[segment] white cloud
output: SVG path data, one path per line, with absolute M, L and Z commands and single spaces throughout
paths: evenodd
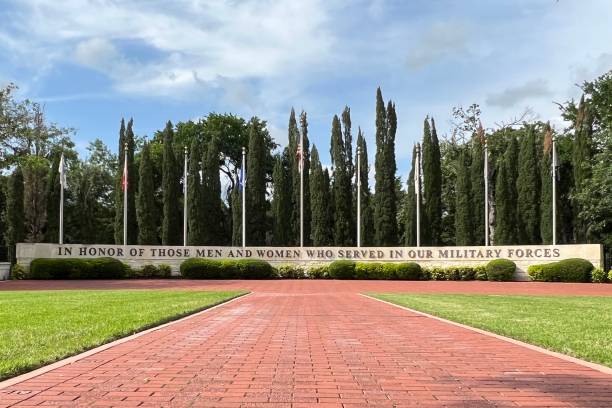
M 465 24 L 451 21 L 434 23 L 429 29 L 425 31 L 417 41 L 417 45 L 410 50 L 406 61 L 409 68 L 414 69 L 422 68 L 433 62 L 440 60 L 446 60 L 451 57 L 467 53 L 468 28 Z
M 546 80 L 540 79 L 534 79 L 520 85 L 508 88 L 500 92 L 489 94 L 486 99 L 487 105 L 494 106 L 498 106 L 504 108 L 512 107 L 529 100 L 547 97 L 552 95 L 552 92 Z

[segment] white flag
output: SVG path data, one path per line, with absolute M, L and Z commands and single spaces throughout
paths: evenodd
M 58 170 L 60 175 L 60 185 L 62 188 L 66 188 L 67 184 L 66 177 L 66 173 L 64 155 L 62 152 L 61 156 Z

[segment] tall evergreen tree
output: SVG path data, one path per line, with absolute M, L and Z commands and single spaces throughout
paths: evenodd
M 239 186 L 235 185 L 231 192 L 232 212 L 232 246 L 242 246 L 242 192 Z
M 518 201 L 519 239 L 519 243 L 524 244 L 537 244 L 541 243 L 540 236 L 540 219 L 539 215 L 540 193 L 540 180 L 536 149 L 536 138 L 533 126 L 529 126 L 526 135 L 523 136 L 519 152 L 518 165 L 517 191 Z
M 396 167 L 394 147 L 395 147 L 396 118 L 394 105 L 389 101 L 386 111 L 380 88 L 378 88 L 376 98 L 376 145 L 375 168 L 375 203 L 374 216 L 375 244 L 381 246 L 391 246 L 397 243 L 396 203 L 395 190 L 395 177 Z
M 325 246 L 329 244 L 329 235 L 328 215 L 330 203 L 326 201 L 325 192 L 330 188 L 325 185 L 326 182 L 322 166 L 320 162 L 319 156 L 317 148 L 313 145 L 311 156 L 311 174 L 309 186 L 311 197 L 312 221 L 311 238 L 313 246 Z
M 122 176 L 124 167 L 125 147 L 125 121 L 122 117 L 120 126 L 118 146 L 118 154 L 117 158 L 118 160 L 117 173 L 115 177 L 115 209 L 114 232 L 114 240 L 117 245 L 123 244 L 123 214 L 124 196 L 122 188 Z
M 24 241 L 25 235 L 24 206 L 24 180 L 21 167 L 17 166 L 8 180 L 7 193 L 7 206 L 6 211 L 7 231 L 5 236 L 5 240 L 8 246 L 9 256 L 9 260 L 12 264 L 16 262 L 15 244 Z
M 472 245 L 484 245 L 485 241 L 484 234 L 485 216 L 484 205 L 485 201 L 484 168 L 484 131 L 481 126 L 473 137 L 471 143 L 471 153 L 470 178 L 472 209 L 472 224 L 474 231 Z
M 133 119 L 129 119 L 125 133 L 125 140 L 127 144 L 128 176 L 128 190 L 127 201 L 128 205 L 127 226 L 127 236 L 128 244 L 136 244 L 138 235 L 138 227 L 136 209 L 136 194 L 138 190 L 138 170 L 135 161 L 135 139 L 133 131 Z
M 323 222 L 325 226 L 324 228 L 327 232 L 327 236 L 324 236 L 326 242 L 325 246 L 330 246 L 334 244 L 333 237 L 334 205 L 328 205 L 328 210 L 324 218 Z M 323 172 L 323 188 L 324 188 L 322 196 L 324 197 L 324 201 L 328 203 L 333 203 L 333 198 L 331 177 L 327 168 L 325 168 Z
M 333 168 L 333 177 L 332 188 L 334 211 L 333 236 L 335 246 L 344 246 L 351 245 L 353 241 L 351 234 L 351 191 L 350 176 L 347 172 L 347 162 L 345 146 L 340 123 L 339 117 L 335 114 L 332 122 L 331 141 L 331 160 Z
M 552 244 L 552 201 L 553 197 L 552 190 L 552 151 L 553 133 L 549 123 L 547 123 L 544 130 L 543 157 L 541 161 L 540 176 L 541 176 L 540 219 L 540 234 L 543 244 Z
M 291 241 L 290 233 L 291 211 L 291 186 L 289 162 L 290 158 L 290 154 L 287 147 L 282 154 L 276 157 L 272 176 L 273 180 L 273 197 L 272 202 L 273 224 L 273 244 L 277 246 L 288 246 Z M 313 166 L 314 164 L 314 156 L 313 159 Z
M 145 142 L 142 148 L 140 156 L 139 177 L 139 188 L 137 196 L 137 206 L 136 210 L 138 225 L 138 239 L 137 241 L 139 245 L 154 245 L 158 243 L 157 230 L 157 210 L 155 202 L 155 190 L 150 152 L 150 144 Z
M 456 207 L 455 223 L 456 245 L 462 246 L 469 245 L 473 242 L 473 238 L 474 228 L 472 224 L 473 218 L 473 205 L 471 197 L 471 183 L 469 171 L 469 159 L 466 147 L 464 146 L 459 156 L 457 163 Z
M 175 156 L 173 143 L 174 141 L 174 132 L 172 123 L 168 121 L 163 132 L 163 150 L 162 173 L 163 214 L 162 227 L 162 245 L 180 245 L 182 240 L 182 232 L 181 211 L 179 197 L 181 196 L 180 191 L 179 175 L 180 173 Z
M 203 245 L 223 245 L 226 241 L 224 233 L 223 214 L 223 208 L 221 198 L 221 190 L 219 170 L 220 160 L 219 143 L 215 135 L 210 140 L 204 154 L 203 161 L 202 179 L 203 187 L 203 210 L 207 220 L 203 234 Z M 251 188 L 250 174 L 246 176 L 249 177 L 247 191 Z
M 374 242 L 374 234 L 373 215 L 371 199 L 371 192 L 369 186 L 369 170 L 367 144 L 362 132 L 359 127 L 357 141 L 357 146 L 360 150 L 361 153 L 359 158 L 360 164 L 361 200 L 361 244 L 364 246 L 372 246 Z
M 404 235 L 404 246 L 416 246 L 417 240 L 417 230 L 416 199 L 415 176 L 416 166 L 416 155 L 417 149 L 416 145 L 413 147 L 411 167 L 407 182 L 407 192 L 404 203 L 405 208 L 404 213 L 405 217 L 404 224 L 405 222 Z
M 583 210 L 581 202 L 575 198 L 581 194 L 585 187 L 584 185 L 591 175 L 591 164 L 593 153 L 592 145 L 593 127 L 593 115 L 583 95 L 579 103 L 574 124 L 574 140 L 572 153 L 573 185 L 572 203 L 574 210 L 574 238 L 576 243 L 584 243 L 587 239 L 587 226 L 580 214 Z
M 188 159 L 188 178 L 187 182 L 188 190 L 187 202 L 188 222 L 188 234 L 187 236 L 189 245 L 201 245 L 204 239 L 203 232 L 204 226 L 206 222 L 206 217 L 202 210 L 203 196 L 201 177 L 201 162 L 202 152 L 200 148 L 200 142 L 195 138 L 191 144 Z
M 43 241 L 45 228 L 47 219 L 47 211 L 46 207 L 47 201 L 47 179 L 49 171 L 49 163 L 47 159 L 39 156 L 30 155 L 25 157 L 21 163 L 23 171 L 24 189 L 24 216 L 26 232 L 25 242 L 38 243 Z
M 518 236 L 518 221 L 517 202 L 518 198 L 516 189 L 517 175 L 516 169 L 518 158 L 518 144 L 515 136 L 511 134 L 509 143 L 502 157 L 498 160 L 496 182 L 495 187 L 496 221 L 494 236 L 494 241 L 496 245 L 513 245 L 519 243 Z
M 290 162 L 291 178 L 291 225 L 289 245 L 294 245 L 299 244 L 300 232 L 300 179 L 297 154 L 299 142 L 299 131 L 294 110 L 292 107 L 290 114 L 288 129 L 288 142 Z
M 303 136 L 304 145 L 303 150 L 304 159 L 303 166 L 303 174 L 304 197 L 303 206 L 304 214 L 303 218 L 304 228 L 304 245 L 311 245 L 310 235 L 311 237 L 311 199 L 309 186 L 310 168 L 311 164 L 310 151 L 310 145 L 308 135 L 308 128 L 307 115 L 305 111 L 302 111 L 300 117 L 300 131 Z
M 60 219 L 59 215 L 60 203 L 60 188 L 61 190 L 59 174 L 60 154 L 53 154 L 52 162 L 47 179 L 48 179 L 47 202 L 46 206 L 47 210 L 47 223 L 44 238 L 45 242 L 50 243 L 58 242 L 59 236 L 59 227 Z
M 249 141 L 247 157 L 247 168 L 248 186 L 246 190 L 246 195 L 247 221 L 246 226 L 247 242 L 249 246 L 261 246 L 266 244 L 266 234 L 267 230 L 266 213 L 266 182 L 265 159 L 265 150 L 263 132 L 266 130 L 260 126 L 260 123 L 252 120 L 249 127 Z
M 439 245 L 441 241 L 442 205 L 441 201 L 442 191 L 442 181 L 441 158 L 439 142 L 435 125 L 434 118 L 431 119 L 431 129 L 428 118 L 426 118 L 424 122 L 423 151 L 423 182 L 424 184 L 423 193 L 425 204 L 425 218 L 427 221 L 428 228 L 424 229 L 425 245 Z

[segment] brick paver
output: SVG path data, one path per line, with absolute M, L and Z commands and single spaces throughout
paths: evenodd
M 586 367 L 363 297 L 358 292 L 398 287 L 397 281 L 375 287 L 366 282 L 217 282 L 209 287 L 254 289 L 254 293 L 231 303 L 157 330 L 4 389 L 0 391 L 0 406 L 53 406 L 239 407 L 357 407 L 368 406 L 503 407 L 538 406 L 612 407 L 612 376 Z M 496 284 L 468 287 L 494 290 Z

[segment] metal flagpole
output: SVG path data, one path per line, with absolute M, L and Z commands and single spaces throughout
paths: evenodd
M 65 168 L 64 155 L 62 151 L 59 168 L 60 176 L 60 198 L 59 219 L 60 217 L 59 224 L 59 244 L 63 244 L 63 227 L 64 205 L 64 199 L 65 177 Z
M 188 220 L 187 209 L 187 199 L 188 189 L 187 185 L 188 171 L 188 161 L 187 148 L 185 145 L 184 150 L 184 176 L 183 180 L 184 200 L 184 210 L 183 225 L 183 229 L 184 241 L 183 246 L 187 246 L 188 232 L 188 228 L 187 224 Z
M 245 177 L 246 173 L 246 149 L 244 146 L 242 149 L 242 162 L 241 173 L 242 207 L 242 248 L 246 247 L 246 194 L 245 196 L 246 190 L 246 181 Z
M 303 224 L 304 214 L 303 201 L 304 189 L 303 182 L 304 164 L 303 166 L 304 158 L 304 144 L 303 146 L 304 139 L 304 135 L 302 130 L 300 133 L 300 160 L 299 164 L 300 176 L 300 247 L 304 247 Z
M 416 157 L 415 180 L 416 204 L 416 213 L 417 217 L 416 224 L 417 232 L 416 230 L 417 243 L 417 247 L 420 247 L 420 160 L 421 162 L 420 153 L 420 145 L 421 144 L 417 143 L 416 148 L 416 153 L 417 157 Z
M 361 151 L 360 146 L 357 146 L 357 205 L 357 247 L 361 247 L 361 189 L 360 168 L 360 159 Z
M 556 246 L 556 182 L 557 160 L 557 155 L 554 135 L 552 138 L 552 244 Z
M 127 245 L 127 217 L 128 211 L 127 207 L 128 195 L 128 168 L 127 159 L 128 155 L 127 153 L 128 149 L 128 145 L 126 142 L 124 145 L 124 171 L 123 169 L 124 177 L 123 187 L 124 191 L 124 197 L 123 220 L 123 241 L 124 245 Z
M 488 145 L 486 137 L 484 139 L 484 181 L 485 193 L 484 191 L 485 197 L 484 201 L 485 221 L 485 246 L 489 246 L 489 220 L 488 189 L 489 185 L 488 174 Z

